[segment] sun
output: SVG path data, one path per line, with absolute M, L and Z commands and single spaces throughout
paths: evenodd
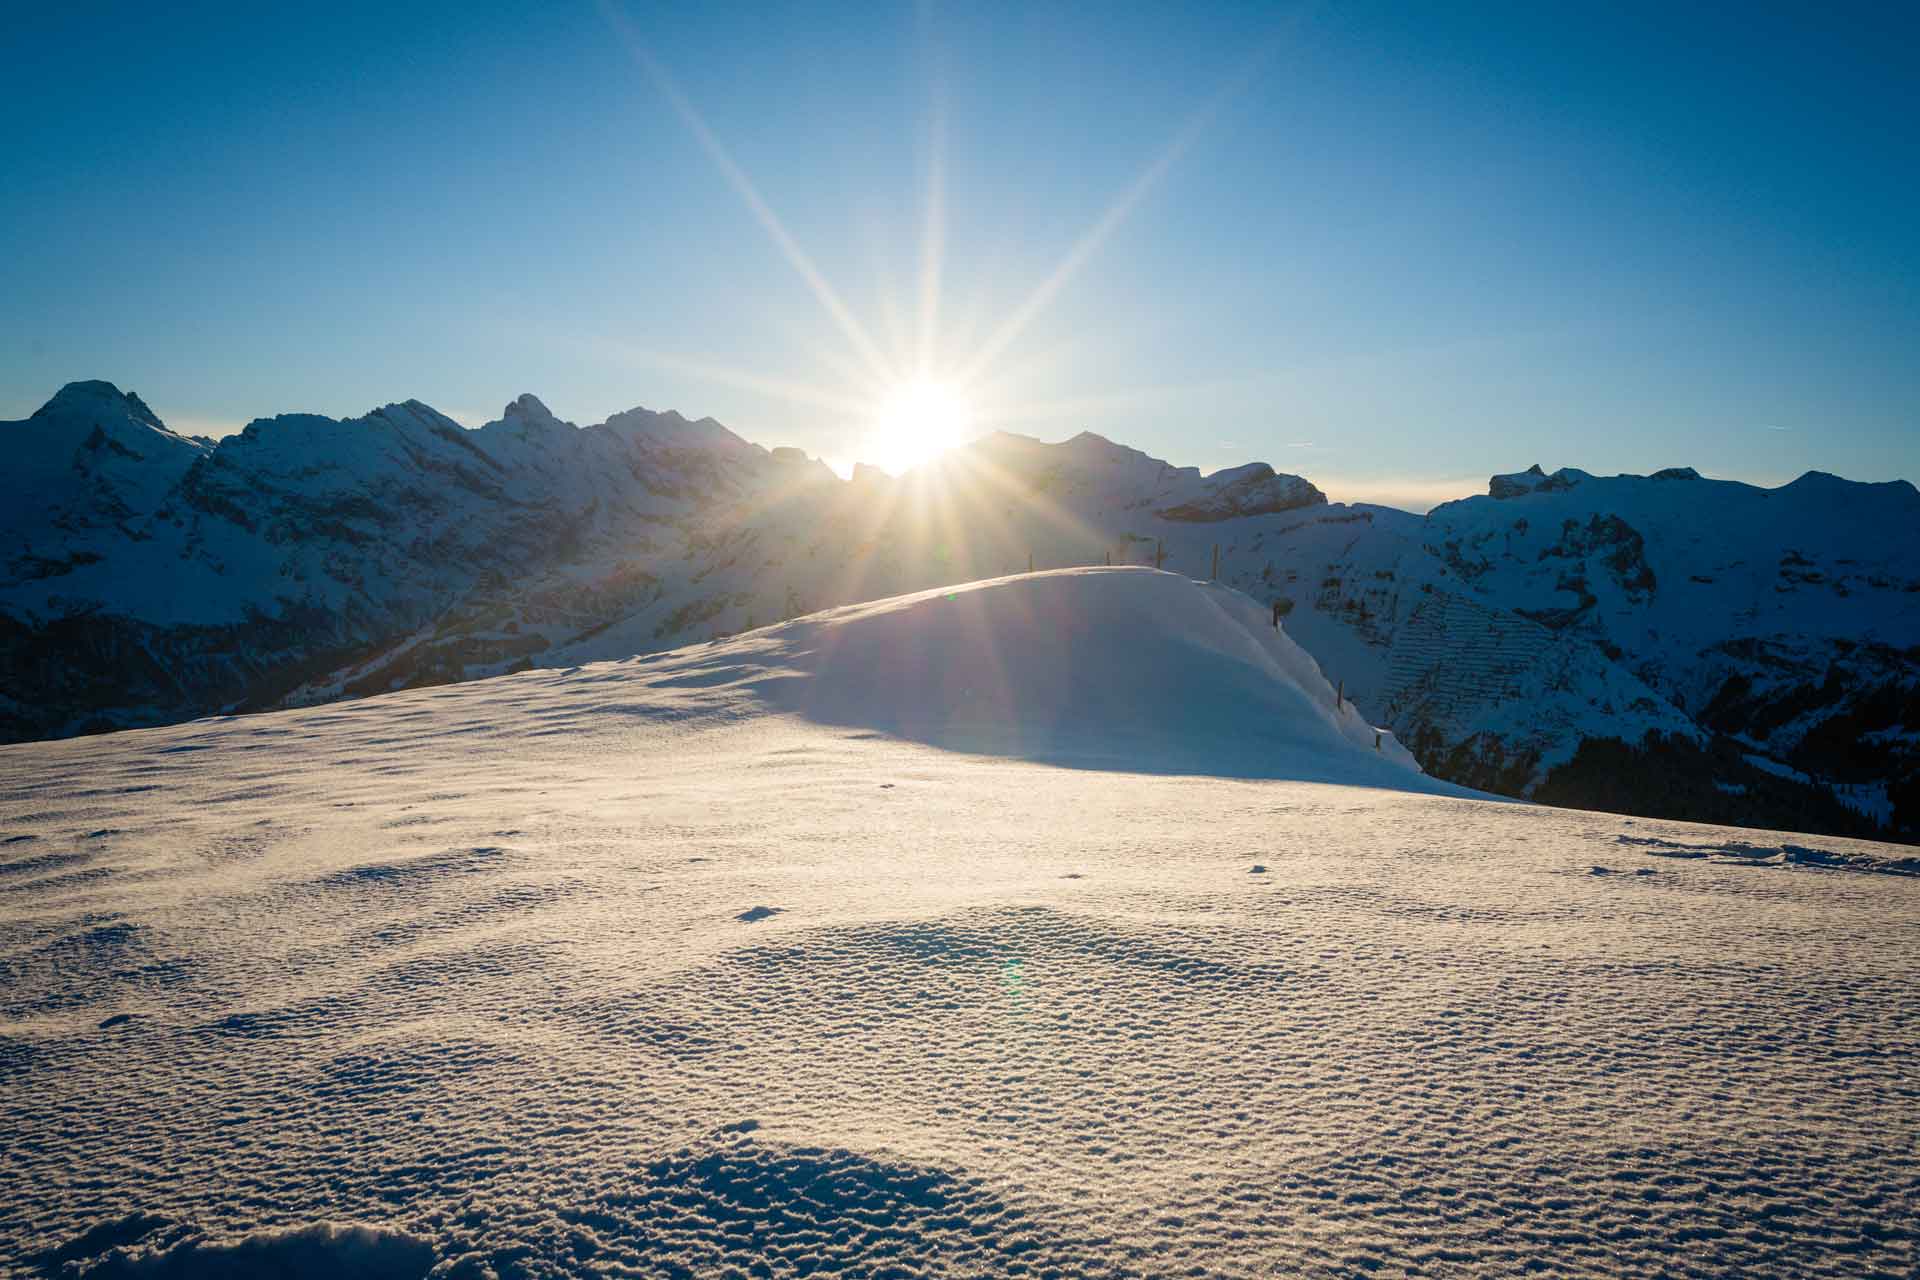
M 964 397 L 949 385 L 929 380 L 915 380 L 898 385 L 877 405 L 861 458 L 897 476 L 932 459 L 962 442 L 972 416 Z

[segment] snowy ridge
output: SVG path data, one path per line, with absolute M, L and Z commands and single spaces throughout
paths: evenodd
M 711 420 L 637 409 L 579 428 L 526 395 L 475 431 L 411 401 L 344 422 L 298 415 L 263 420 L 216 444 L 171 434 L 137 398 L 94 382 L 67 388 L 33 419 L 0 428 L 33 467 L 0 472 L 0 507 L 19 514 L 0 551 L 0 736 L 32 738 L 279 706 L 663 650 L 828 608 L 1039 568 L 1147 564 L 1192 577 L 1212 576 L 1286 615 L 1286 628 L 1373 723 L 1389 725 L 1431 772 L 1478 788 L 1706 817 L 1853 831 L 1865 815 L 1920 833 L 1920 545 L 1888 532 L 1920 527 L 1920 496 L 1905 482 L 1862 485 L 1815 473 L 1775 490 L 1703 478 L 1688 467 L 1619 478 L 1540 468 L 1492 478 L 1487 496 L 1444 505 L 1423 518 L 1389 508 L 1331 503 L 1309 482 L 1257 462 L 1204 476 L 1086 432 L 1058 444 L 997 432 L 898 480 L 864 467 L 847 483 L 796 449 L 761 450 Z M 1639 779 L 1624 791 L 1601 783 L 1625 769 Z M 1627 754 L 1601 759 L 1594 745 L 1617 740 Z
M 648 671 L 647 688 L 688 689 L 682 708 L 689 713 L 712 698 L 744 697 L 821 723 L 869 728 L 932 745 L 1085 767 L 1360 783 L 1458 792 L 1424 780 L 1410 752 L 1366 722 L 1258 605 L 1236 591 L 1144 568 L 1087 568 L 994 579 L 834 610 L 674 655 Z

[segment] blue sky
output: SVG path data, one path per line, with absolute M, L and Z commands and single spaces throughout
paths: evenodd
M 1309 6 L 644 6 L 561 4 L 189 8 L 54 6 L 10 19 L 8 127 L 0 131 L 0 417 L 23 417 L 66 381 L 97 376 L 137 390 L 176 427 L 215 433 L 276 411 L 352 414 L 412 396 L 476 425 L 524 390 L 580 423 L 638 404 L 715 416 L 762 444 L 794 444 L 845 465 L 868 447 L 873 406 L 929 356 L 929 377 L 967 383 L 973 423 L 1059 439 L 1085 428 L 1206 470 L 1257 458 L 1312 477 L 1333 495 L 1423 506 L 1535 461 L 1608 472 L 1676 465 L 1773 484 L 1813 467 L 1863 479 L 1920 478 L 1920 94 L 1914 20 L 1893 6 L 1749 6 L 1732 22 L 1715 7 L 1341 4 Z M 929 243 L 939 245 L 937 291 L 926 289 Z M 941 235 L 926 234 L 935 175 Z

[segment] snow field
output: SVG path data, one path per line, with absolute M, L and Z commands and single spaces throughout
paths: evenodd
M 22 1275 L 633 1275 L 1911 1275 L 1919 1252 L 1919 885 L 1894 848 L 1465 799 L 1376 753 L 1271 629 L 1220 591 L 1214 609 L 1161 610 L 1166 594 L 1210 591 L 1165 574 L 1044 574 L 862 607 L 667 655 L 103 737 L 0 749 L 0 1267 Z M 1147 668 L 1125 697 L 1078 675 Z

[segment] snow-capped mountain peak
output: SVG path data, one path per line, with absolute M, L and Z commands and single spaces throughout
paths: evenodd
M 1325 505 L 1328 499 L 1318 488 L 1302 477 L 1277 473 L 1268 463 L 1258 462 L 1216 472 L 1206 478 L 1207 494 L 1192 501 L 1159 511 L 1163 519 L 1198 522 L 1212 522 L 1242 517 L 1281 513 L 1305 507 Z
M 1506 499 L 1536 492 L 1559 492 L 1572 487 L 1591 477 L 1587 473 L 1575 468 L 1562 468 L 1549 475 L 1536 463 L 1523 472 L 1492 476 L 1489 483 L 1489 496 L 1498 499 Z
M 101 380 L 88 380 L 68 383 L 28 420 L 39 423 L 85 417 L 112 419 L 124 417 L 153 429 L 173 434 L 135 392 L 121 392 L 114 384 Z
M 1272 609 L 1366 717 L 1393 726 L 1431 772 L 1471 785 L 1580 803 L 1625 766 L 1588 760 L 1586 791 L 1553 788 L 1590 742 L 1617 739 L 1630 752 L 1653 733 L 1710 805 L 1800 776 L 1843 787 L 1857 809 L 1886 819 L 1900 813 L 1920 755 L 1920 544 L 1898 532 L 1920 527 L 1920 493 L 1905 481 L 1865 485 L 1814 472 L 1778 489 L 1704 478 L 1690 468 L 1608 477 L 1539 467 L 1492 478 L 1486 495 L 1444 504 L 1426 515 L 1330 501 L 1312 482 L 1256 462 L 1203 474 L 1085 431 L 1059 444 L 1002 432 L 985 436 L 898 480 L 861 465 L 849 483 L 792 447 L 769 452 L 710 419 L 636 408 L 582 429 L 523 394 L 477 430 L 410 400 L 343 421 L 304 413 L 258 420 L 216 444 L 171 433 L 144 403 L 106 383 L 75 383 L 28 420 L 0 426 L 0 737 L 48 736 L 619 657 L 715 638 L 826 608 L 1035 569 L 1136 564 L 1220 579 Z M 1833 791 L 1820 808 L 1773 808 L 1772 824 L 1835 829 Z M 1738 821 L 1739 809 L 1675 813 Z
M 0 447 L 6 451 L 6 466 L 0 469 L 0 539 L 19 538 L 28 549 L 29 574 L 67 561 L 69 554 L 98 555 L 95 550 L 67 545 L 95 535 L 115 542 L 158 507 L 166 494 L 211 447 L 210 442 L 176 434 L 136 395 L 104 381 L 69 382 L 27 420 L 0 424 Z
M 523 393 L 503 408 L 501 421 L 537 427 L 555 427 L 563 424 L 538 397 L 530 393 Z
M 629 442 L 676 449 L 716 449 L 724 451 L 753 450 L 758 449 L 709 416 L 691 421 L 675 410 L 656 412 L 640 406 L 611 416 L 602 426 Z

